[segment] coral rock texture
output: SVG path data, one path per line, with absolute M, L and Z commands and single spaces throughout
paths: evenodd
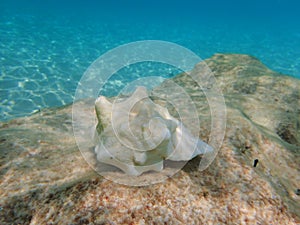
M 300 224 L 300 167 L 300 80 L 271 71 L 256 59 L 247 55 L 225 54 L 217 54 L 205 61 L 215 74 L 218 83 L 225 97 L 227 108 L 227 123 L 226 134 L 222 147 L 213 163 L 202 173 L 197 170 L 200 158 L 195 158 L 186 164 L 184 168 L 174 176 L 162 183 L 143 187 L 133 187 L 121 185 L 104 179 L 91 169 L 82 157 L 76 145 L 72 132 L 71 106 L 54 109 L 46 109 L 29 117 L 12 120 L 0 124 L 0 224 L 181 224 Z M 181 73 L 172 80 L 183 86 L 197 104 L 201 123 L 201 139 L 207 142 L 210 132 L 210 123 L 209 108 L 205 102 L 205 96 L 190 77 Z M 164 94 L 164 83 L 154 91 Z M 76 102 L 84 108 L 86 101 Z M 194 70 L 201 69 L 201 63 L 196 65 Z

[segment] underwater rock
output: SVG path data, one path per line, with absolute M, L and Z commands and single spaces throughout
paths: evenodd
M 103 179 L 86 163 L 77 147 L 72 131 L 72 106 L 44 110 L 31 116 L 0 123 L 0 224 L 165 224 L 300 224 L 300 167 L 300 115 L 299 80 L 270 70 L 256 59 L 247 55 L 227 54 L 217 54 L 205 61 L 213 71 L 226 100 L 227 110 L 227 121 L 226 134 L 222 147 L 212 164 L 202 172 L 198 172 L 199 157 L 190 160 L 183 169 L 174 176 L 162 183 L 143 187 L 133 187 L 122 185 Z M 183 73 L 171 79 L 186 89 L 197 106 L 201 123 L 200 138 L 207 142 L 210 132 L 210 113 L 205 101 L 205 94 L 201 92 L 190 77 Z M 74 103 L 85 109 L 89 100 Z M 163 84 L 154 92 L 162 94 L 166 91 Z M 86 110 L 86 120 L 95 112 Z M 254 159 L 259 159 L 258 167 L 253 167 Z M 194 70 L 201 69 L 201 63 L 196 65 Z M 172 109 L 167 106 L 168 112 L 172 115 Z
M 187 161 L 198 155 L 213 151 L 212 147 L 201 141 L 198 137 L 194 137 L 182 123 L 169 114 L 168 109 L 154 103 L 149 97 L 146 88 L 141 86 L 136 89 L 132 95 L 118 102 L 116 100 L 112 103 L 103 96 L 101 96 L 96 100 L 95 107 L 98 120 L 95 151 L 98 161 L 118 167 L 129 175 L 138 175 L 148 171 L 163 171 L 163 160 L 180 161 Z

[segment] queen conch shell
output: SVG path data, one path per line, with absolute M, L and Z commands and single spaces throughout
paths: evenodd
M 148 171 L 163 171 L 164 160 L 179 161 L 187 161 L 200 154 L 213 151 L 212 147 L 201 141 L 198 137 L 194 137 L 182 123 L 170 115 L 167 109 L 153 102 L 150 98 L 145 87 L 138 87 L 131 96 L 122 101 L 112 103 L 103 96 L 101 96 L 95 101 L 95 106 L 98 122 L 96 129 L 95 136 L 96 145 L 95 150 L 97 161 L 117 167 L 129 175 L 137 176 Z

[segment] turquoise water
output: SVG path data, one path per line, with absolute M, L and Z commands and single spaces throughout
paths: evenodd
M 300 19 L 299 12 L 300 8 L 296 1 L 239 1 L 235 0 L 227 1 L 162 1 L 109 1 L 63 1 L 63 5 L 60 1 L 5 1 L 1 0 L 0 6 L 0 120 L 7 120 L 18 117 L 28 115 L 43 108 L 67 104 L 72 102 L 78 82 L 89 65 L 101 55 L 110 49 L 129 42 L 143 40 L 161 40 L 174 42 L 188 48 L 204 59 L 209 57 L 215 53 L 241 53 L 253 55 L 258 58 L 270 68 L 279 72 L 300 78 Z M 112 95 L 119 90 L 124 83 L 140 76 L 144 73 L 149 75 L 149 65 L 142 65 L 122 70 L 114 78 L 122 83 L 111 82 L 103 94 Z M 152 64 L 157 70 L 153 72 L 169 78 L 179 72 L 172 68 L 165 68 Z

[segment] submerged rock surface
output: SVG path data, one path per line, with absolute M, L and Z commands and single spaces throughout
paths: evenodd
M 193 159 L 176 175 L 162 183 L 144 187 L 132 187 L 120 185 L 104 179 L 91 169 L 82 156 L 76 145 L 72 132 L 72 123 L 71 106 L 54 109 L 47 109 L 28 117 L 14 120 L 0 124 L 0 224 L 213 224 L 296 224 L 300 222 L 300 80 L 271 71 L 256 59 L 247 55 L 226 54 L 217 54 L 205 61 L 213 71 L 225 97 L 227 109 L 227 127 L 226 134 L 222 147 L 213 163 L 203 172 L 198 171 L 199 158 Z M 198 107 L 201 124 L 201 140 L 207 140 L 210 132 L 210 120 L 209 111 L 204 95 L 189 76 L 181 73 L 172 80 L 184 87 Z M 163 84 L 154 91 L 162 94 L 165 90 Z M 86 102 L 77 102 L 84 108 Z M 202 69 L 199 63 L 194 70 Z

